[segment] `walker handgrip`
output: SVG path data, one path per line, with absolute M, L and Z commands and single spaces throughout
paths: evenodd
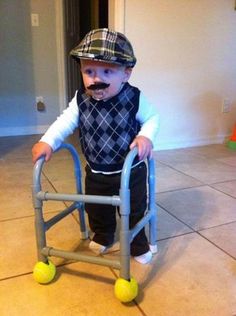
M 136 147 L 134 147 L 128 154 L 126 157 L 122 170 L 121 179 L 121 187 L 123 187 L 125 189 L 129 189 L 129 184 L 130 174 L 133 162 L 138 153 L 138 148 Z
M 130 175 L 134 159 L 138 154 L 138 148 L 136 147 L 130 151 L 126 157 L 123 167 L 121 177 L 121 187 L 126 190 L 127 189 L 128 191 L 129 187 Z M 149 173 L 148 171 L 150 184 L 155 190 L 155 166 L 154 159 L 152 158 L 147 158 Z
M 36 161 L 34 165 L 33 176 L 33 185 L 40 186 L 41 181 L 40 180 L 42 170 L 44 162 L 45 162 L 45 156 L 46 155 L 42 156 Z
M 74 165 L 74 171 L 76 183 L 76 186 L 77 192 L 81 193 L 82 192 L 81 173 L 81 165 L 79 157 L 77 152 L 75 148 L 70 144 L 66 143 L 62 143 L 58 149 L 53 153 L 55 153 L 61 150 L 62 149 L 64 149 L 68 150 L 71 155 L 73 159 Z M 36 162 L 34 166 L 33 175 L 33 183 L 34 193 L 37 194 L 41 189 L 41 175 L 43 166 L 45 162 L 45 156 L 41 156 Z

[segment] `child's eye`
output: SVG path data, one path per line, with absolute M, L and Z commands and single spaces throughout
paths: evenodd
M 90 75 L 93 73 L 92 69 L 85 69 L 84 72 L 85 74 Z
M 109 74 L 113 73 L 112 72 L 112 70 L 110 69 L 105 69 L 104 72 L 106 75 Z

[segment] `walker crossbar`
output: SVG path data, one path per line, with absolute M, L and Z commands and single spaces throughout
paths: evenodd
M 98 196 L 90 195 L 70 194 L 50 193 L 41 191 L 36 194 L 37 199 L 41 200 L 41 201 L 45 200 L 45 201 L 49 200 L 60 201 L 74 201 L 87 203 L 102 204 L 107 204 L 115 206 L 119 206 L 120 204 L 120 200 L 119 196 L 111 196 L 113 197 L 107 196 Z
M 75 202 L 75 203 L 68 207 L 64 210 L 47 221 L 45 221 L 45 229 L 48 230 L 54 225 L 62 219 L 73 212 L 74 210 L 79 208 L 78 203 Z
M 130 244 L 133 239 L 144 226 L 149 222 L 149 244 L 156 247 L 157 235 L 157 216 L 155 200 L 155 170 L 154 159 L 147 159 L 148 169 L 148 203 L 147 210 L 143 218 L 131 229 L 129 227 L 130 203 L 130 192 L 129 187 L 130 175 L 134 159 L 138 153 L 137 147 L 130 151 L 125 160 L 121 175 L 121 180 L 119 196 L 108 196 L 86 195 L 82 193 L 81 166 L 78 154 L 73 146 L 69 144 L 62 144 L 58 150 L 65 149 L 69 151 L 72 156 L 74 164 L 74 172 L 76 187 L 76 194 L 52 193 L 42 191 L 41 182 L 41 175 L 45 158 L 43 156 L 37 161 L 34 167 L 32 191 L 33 193 L 33 203 L 35 211 L 35 222 L 36 236 L 38 256 L 38 260 L 47 263 L 49 256 L 53 256 L 112 267 L 120 270 L 120 277 L 126 280 L 130 280 Z M 120 212 L 120 230 L 119 234 L 120 244 L 120 256 L 119 260 L 110 260 L 100 256 L 84 255 L 77 252 L 73 252 L 57 249 L 47 246 L 46 233 L 50 228 L 66 216 L 70 214 L 75 210 L 79 212 L 81 239 L 88 239 L 88 233 L 85 221 L 84 203 L 107 204 L 119 207 Z M 49 200 L 62 201 L 70 201 L 74 203 L 47 221 L 44 221 L 43 214 L 43 206 L 44 202 Z
M 79 261 L 84 262 L 89 262 L 87 263 L 102 265 L 112 267 L 116 269 L 120 269 L 120 263 L 119 261 L 111 260 L 101 257 L 97 257 L 86 255 L 80 254 L 75 252 L 71 252 L 53 248 L 47 247 L 46 247 L 42 249 L 42 253 L 46 256 L 53 256 L 71 260 Z

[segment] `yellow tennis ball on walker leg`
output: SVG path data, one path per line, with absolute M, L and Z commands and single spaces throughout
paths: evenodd
M 46 284 L 52 281 L 56 273 L 56 269 L 54 264 L 50 261 L 48 263 L 40 262 L 36 263 L 33 270 L 33 276 L 36 282 L 43 284 Z
M 126 303 L 131 301 L 137 296 L 138 292 L 138 286 L 137 281 L 133 278 L 131 277 L 130 281 L 126 280 L 122 278 L 118 278 L 116 281 L 114 290 L 115 294 L 116 297 L 122 302 Z

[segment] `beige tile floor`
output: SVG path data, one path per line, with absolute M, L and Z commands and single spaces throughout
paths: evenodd
M 32 164 L 31 159 L 31 147 L 39 136 L 23 136 L 21 137 L 0 137 L 0 303 L 0 315 L 6 316 L 25 315 L 91 315 L 182 316 L 231 316 L 236 315 L 236 189 L 236 151 L 230 150 L 224 145 L 215 145 L 156 152 L 155 156 L 157 173 L 158 235 L 159 253 L 154 258 L 151 264 L 143 266 L 131 260 L 131 273 L 139 282 L 139 293 L 135 301 L 128 304 L 122 304 L 114 296 L 113 292 L 115 280 L 119 274 L 117 270 L 106 267 L 77 262 L 68 262 L 62 259 L 51 258 L 57 266 L 57 276 L 50 285 L 39 285 L 32 279 L 32 270 L 36 260 L 36 253 L 34 227 L 34 214 L 31 199 Z M 73 169 L 70 157 L 64 152 L 55 154 L 51 162 L 45 166 L 42 178 L 42 184 L 45 191 L 74 192 L 74 184 L 72 178 Z M 81 244 L 77 217 L 72 214 L 48 231 L 48 243 L 52 246 L 74 251 L 79 248 L 87 252 L 86 242 Z M 62 202 L 47 202 L 44 209 L 46 219 L 54 214 L 65 207 Z M 110 258 L 119 256 L 116 252 L 106 256 Z

